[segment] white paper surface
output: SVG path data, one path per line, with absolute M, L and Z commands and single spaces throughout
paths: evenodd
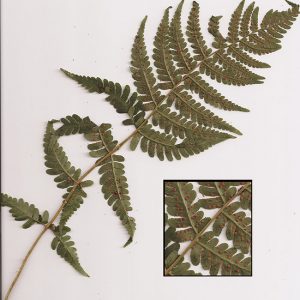
M 200 298 L 245 299 L 298 300 L 300 289 L 296 282 L 300 265 L 298 257 L 299 237 L 299 199 L 298 195 L 300 160 L 299 128 L 300 124 L 298 91 L 300 67 L 299 59 L 300 45 L 299 41 L 300 26 L 299 19 L 283 40 L 281 51 L 262 57 L 273 68 L 257 71 L 267 78 L 263 85 L 243 87 L 226 86 L 214 83 L 215 87 L 230 99 L 250 109 L 251 113 L 217 112 L 226 120 L 243 132 L 243 136 L 220 144 L 201 154 L 181 161 L 165 162 L 150 158 L 139 150 L 132 153 L 126 145 L 119 153 L 126 157 L 125 167 L 137 225 L 135 240 L 128 248 L 121 248 L 128 237 L 111 209 L 105 202 L 98 184 L 87 190 L 89 196 L 84 205 L 72 218 L 69 223 L 82 265 L 92 277 L 83 278 L 50 249 L 51 233 L 45 234 L 32 255 L 10 299 L 49 299 L 134 300 Z M 52 178 L 45 173 L 42 142 L 46 121 L 75 113 L 83 117 L 88 115 L 97 123 L 112 122 L 114 136 L 121 141 L 133 128 L 121 126 L 122 119 L 104 99 L 102 95 L 90 94 L 62 74 L 58 68 L 63 67 L 75 73 L 101 77 L 133 86 L 129 70 L 130 52 L 135 34 L 144 15 L 149 15 L 145 34 L 150 55 L 153 38 L 165 7 L 177 5 L 177 1 L 166 0 L 156 1 L 136 0 L 120 1 L 89 0 L 73 1 L 3 0 L 2 5 L 2 188 L 5 193 L 35 204 L 42 210 L 47 209 L 53 214 L 61 202 L 62 191 L 56 188 Z M 241 278 L 163 278 L 163 179 L 253 179 L 253 277 Z M 37 226 L 23 231 L 20 222 L 14 221 L 5 207 L 2 211 L 3 267 L 2 274 L 3 288 L 5 293 L 27 251 L 41 229 Z M 206 28 L 210 15 L 223 15 L 222 28 L 225 32 L 231 14 L 239 1 L 201 0 L 201 24 L 207 38 Z M 85 171 L 94 161 L 87 156 L 86 143 L 81 136 L 62 138 L 62 143 L 74 165 Z M 287 4 L 280 0 L 268 1 L 258 0 L 262 15 L 269 9 L 287 9 Z M 193 1 L 186 1 L 183 15 L 184 21 Z M 96 171 L 90 178 L 98 182 Z

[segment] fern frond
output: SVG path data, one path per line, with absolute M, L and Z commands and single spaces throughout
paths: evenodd
M 83 187 L 86 187 L 91 185 L 94 183 L 91 181 L 86 181 L 81 184 L 75 188 L 75 190 L 74 191 L 72 187 L 67 188 L 67 193 L 63 195 L 64 200 L 65 199 L 69 198 L 65 205 L 61 213 L 60 218 L 59 225 L 61 230 L 63 228 L 71 217 L 79 208 L 83 203 L 85 197 L 86 199 L 87 195 L 83 189 Z
M 89 117 L 82 118 L 75 114 L 71 115 L 73 116 L 66 116 L 65 118 L 61 118 L 60 120 L 63 124 L 61 127 L 56 130 L 56 134 L 59 136 L 63 136 L 72 135 L 79 133 L 81 133 L 80 134 L 89 132 L 92 128 L 96 126 L 96 124 L 95 123 L 91 121 Z
M 247 8 L 244 12 L 244 14 L 243 14 L 240 26 L 240 34 L 242 37 L 246 37 L 249 36 L 250 32 L 251 19 L 253 15 L 255 7 L 255 3 L 253 1 Z M 254 30 L 255 32 L 255 28 L 253 28 Z
M 261 76 L 254 73 L 240 63 L 234 60 L 228 55 L 226 54 L 224 50 L 220 50 L 215 53 L 214 57 L 214 61 L 218 63 L 223 66 L 223 68 L 227 69 L 229 72 L 229 70 L 234 73 L 237 77 L 241 77 L 245 79 L 245 85 L 248 79 L 248 84 L 258 84 L 263 82 L 261 81 L 265 79 L 265 78 Z
M 155 126 L 159 126 L 162 130 L 163 128 L 167 134 L 171 132 L 173 136 L 177 137 L 178 136 L 183 139 L 184 139 L 189 132 L 193 132 L 196 137 L 199 132 L 199 139 L 201 136 L 201 129 L 204 128 L 200 125 L 205 125 L 209 127 L 214 127 L 226 130 L 228 130 L 237 134 L 241 134 L 237 129 L 225 122 L 200 105 L 201 106 L 194 106 L 193 100 L 189 95 L 184 93 L 180 93 L 179 96 L 181 101 L 186 106 L 193 109 L 193 113 L 196 113 L 196 117 L 197 123 L 192 120 L 188 119 L 174 111 L 170 110 L 167 104 L 161 105 L 155 112 L 152 117 L 152 121 Z M 190 111 L 185 115 L 190 117 Z
M 34 224 L 47 224 L 49 219 L 49 215 L 48 211 L 44 211 L 41 215 L 39 211 L 33 204 L 30 204 L 26 202 L 22 199 L 17 199 L 9 196 L 9 195 L 1 193 L 1 206 L 10 208 L 9 212 L 10 212 L 13 218 L 17 221 L 26 221 L 22 226 L 22 228 L 26 229 L 30 227 Z
M 238 61 L 241 62 L 241 63 L 253 68 L 269 68 L 272 67 L 268 64 L 260 61 L 252 57 L 245 52 L 241 49 L 236 47 L 232 45 L 228 47 L 227 52 L 229 54 Z
M 227 206 L 216 219 L 213 225 L 213 231 L 215 235 L 219 235 L 227 223 L 226 234 L 228 240 L 232 240 L 235 248 L 240 249 L 244 253 L 248 253 L 251 242 L 251 220 L 244 212 L 239 210 L 241 207 L 241 199 L 243 194 L 250 193 L 245 190 L 241 195 L 239 200 L 236 201 Z M 244 183 L 222 182 L 200 182 L 199 192 L 204 196 L 210 197 L 202 199 L 201 203 L 201 207 L 208 209 L 222 208 L 237 192 L 235 185 L 241 185 Z M 243 205 L 245 208 L 246 204 Z
M 44 136 L 45 165 L 47 168 L 47 174 L 56 176 L 54 180 L 57 184 L 57 187 L 62 188 L 67 188 L 74 185 L 80 177 L 81 171 L 80 169 L 77 169 L 71 165 L 63 149 L 58 143 L 58 138 L 53 127 L 53 122 L 48 122 L 45 135 Z
M 193 247 L 190 254 L 191 258 L 192 264 L 196 266 L 200 264 L 200 262 L 204 270 L 209 270 L 209 275 L 218 275 L 220 270 L 222 276 L 247 276 L 251 275 L 251 258 L 245 257 L 242 253 L 238 253 L 236 248 L 231 248 L 225 243 L 219 243 L 218 239 L 214 237 L 214 232 L 206 232 L 198 239 L 196 243 Z
M 254 10 L 252 15 L 251 28 L 252 32 L 246 39 L 245 37 L 239 42 L 240 47 L 249 52 L 260 55 L 267 54 L 274 52 L 281 49 L 280 41 L 283 37 L 286 32 L 290 29 L 299 14 L 299 5 L 291 5 L 291 8 L 286 11 L 282 11 L 280 12 L 271 10 L 267 12 L 262 21 L 260 25 L 258 25 L 258 9 Z
M 180 74 L 185 75 L 196 67 L 196 63 L 191 56 L 188 50 L 186 41 L 185 41 L 181 27 L 181 16 L 182 8 L 184 1 L 181 1 L 176 10 L 173 18 L 170 25 L 170 44 L 171 52 L 178 68 L 177 70 Z
M 131 150 L 135 150 L 138 144 L 140 143 L 140 147 L 143 152 L 148 153 L 150 157 L 157 156 L 160 160 L 164 160 L 165 155 L 168 160 L 173 160 L 173 157 L 177 159 L 181 159 L 181 155 L 176 147 L 176 138 L 171 136 L 164 133 L 160 133 L 159 131 L 154 130 L 152 125 L 148 123 L 140 128 L 138 129 L 138 133 L 133 136 L 130 146 Z
M 150 110 L 154 109 L 157 104 L 161 101 L 161 97 L 160 92 L 156 84 L 156 80 L 151 68 L 149 58 L 147 54 L 146 46 L 144 40 L 144 32 L 146 20 L 147 18 L 145 17 L 141 24 L 135 39 L 132 50 L 131 72 L 133 77 L 135 86 L 137 87 L 137 91 L 139 94 L 138 99 L 143 102 L 146 110 Z
M 252 200 L 251 195 L 252 191 L 252 187 L 251 186 L 244 190 L 240 197 L 241 208 L 245 210 L 252 210 Z
M 99 165 L 100 182 L 104 196 L 108 203 L 116 213 L 129 235 L 129 239 L 124 246 L 126 246 L 131 242 L 132 242 L 135 230 L 135 222 L 134 218 L 130 217 L 129 213 L 132 209 L 130 204 L 130 200 L 127 181 L 125 176 L 124 165 L 123 166 L 124 157 L 117 155 L 108 155 L 117 145 L 117 141 L 114 141 L 110 130 L 111 126 L 110 124 L 102 124 L 98 127 L 95 127 L 91 132 L 85 135 L 86 139 L 92 142 L 88 147 L 90 151 L 90 156 L 100 159 L 106 156 L 108 157 Z
M 78 115 L 74 115 L 62 119 L 63 124 L 56 132 L 53 127 L 53 122 L 48 122 L 44 139 L 45 165 L 47 168 L 47 174 L 56 176 L 54 180 L 59 188 L 67 189 L 68 193 L 63 196 L 64 200 L 67 198 L 69 193 L 71 192 L 71 196 L 62 210 L 60 222 L 60 228 L 62 228 L 83 202 L 83 198 L 85 198 L 86 194 L 81 188 L 89 186 L 94 183 L 89 180 L 77 184 L 82 171 L 71 165 L 63 149 L 58 142 L 58 135 L 65 135 L 74 134 L 77 132 L 88 132 L 94 127 L 94 123 L 88 118 L 81 119 Z M 73 192 L 72 190 L 75 185 L 76 187 Z
M 177 110 L 176 112 L 180 115 L 196 123 L 196 124 L 214 128 L 229 131 L 240 135 L 241 134 L 238 130 L 228 123 L 219 117 L 215 115 L 209 110 L 203 106 L 198 102 L 190 95 L 185 91 L 184 92 L 180 86 L 172 92 L 169 96 L 166 103 L 170 107 L 174 103 Z
M 202 127 L 201 132 L 193 133 L 189 133 L 187 134 L 187 138 L 184 139 L 182 143 L 176 145 L 181 155 L 186 158 L 187 157 L 203 152 L 213 146 L 229 139 L 235 138 L 236 137 L 226 133 L 220 132 L 213 130 L 203 128 Z
M 197 71 L 189 75 L 184 82 L 186 90 L 187 89 L 198 94 L 201 99 L 202 97 L 204 101 L 214 107 L 225 110 L 232 111 L 239 111 L 248 112 L 249 110 L 238 105 L 232 102 L 227 99 L 216 90 L 212 87 L 204 80 L 202 78 Z M 218 77 L 220 81 L 223 77 Z
M 243 86 L 253 84 L 257 84 L 261 83 L 264 78 L 251 72 L 232 60 L 222 52 L 216 52 L 213 56 L 205 61 L 200 67 L 200 72 L 207 75 L 212 79 L 224 84 L 229 85 Z
M 256 32 L 258 31 L 259 27 L 258 21 L 259 11 L 259 7 L 255 7 L 251 17 L 250 25 L 250 29 L 251 33 Z
M 177 140 L 174 136 L 156 131 L 153 128 L 151 124 L 147 124 L 138 129 L 138 133 L 135 134 L 131 142 L 131 149 L 135 150 L 138 144 L 140 143 L 141 150 L 148 153 L 151 158 L 157 156 L 160 160 L 164 160 L 166 158 L 171 162 L 174 158 L 179 160 L 183 157 L 186 158 L 195 154 L 198 154 L 206 150 L 210 147 L 227 139 L 234 138 L 233 136 L 226 133 L 216 131 L 204 128 L 197 127 L 197 130 L 193 130 L 194 126 L 181 120 L 174 121 L 172 117 L 171 129 L 172 127 L 174 132 L 179 132 L 179 124 L 181 129 L 189 126 L 189 130 L 184 132 L 186 137 L 181 143 L 176 144 Z M 170 125 L 163 125 L 163 128 L 169 127 Z
M 200 182 L 200 192 L 206 197 L 198 199 L 192 183 L 180 182 L 165 182 L 165 197 L 164 199 L 168 216 L 167 221 L 169 227 L 165 232 L 165 259 L 168 259 L 166 270 L 166 275 L 173 275 L 173 271 L 179 263 L 183 262 L 185 254 L 189 253 L 192 264 L 196 266 L 200 264 L 205 270 L 209 270 L 210 275 L 218 275 L 219 271 L 224 275 L 251 275 L 251 258 L 244 255 L 249 252 L 251 240 L 251 228 L 250 230 L 251 219 L 242 211 L 236 211 L 241 207 L 240 202 L 241 195 L 251 188 L 250 184 L 246 182 Z M 225 226 L 226 228 L 226 238 L 233 241 L 233 248 L 230 248 L 227 243 L 220 244 L 218 237 Z M 218 209 L 217 213 L 211 217 L 205 217 L 205 209 Z M 189 242 L 187 248 L 183 251 L 183 255 L 178 255 L 179 245 L 184 242 Z M 212 226 L 212 231 L 207 231 L 210 226 Z M 166 247 L 171 243 L 170 248 Z
M 288 2 L 291 7 L 285 11 L 269 11 L 259 25 L 258 18 L 259 8 L 252 3 L 244 9 L 245 0 L 243 0 L 232 14 L 226 39 L 219 30 L 221 17 L 214 16 L 210 19 L 208 30 L 214 37 L 213 47 L 217 49 L 216 52 L 207 46 L 200 28 L 199 15 L 199 5 L 194 1 L 188 17 L 187 29 L 184 35 L 182 28 L 181 19 L 183 0 L 179 3 L 169 25 L 169 15 L 170 7 L 166 9 L 155 36 L 154 42 L 153 57 L 157 75 L 153 72 L 146 48 L 144 37 L 146 18 L 142 21 L 135 38 L 132 51 L 131 71 L 138 94 L 133 93 L 131 97 L 129 87 L 122 89 L 119 84 L 97 78 L 86 77 L 73 74 L 63 70 L 67 76 L 73 79 L 92 92 L 105 93 L 109 95 L 108 100 L 121 113 L 127 112 L 129 118 L 123 121 L 123 125 L 134 125 L 136 129 L 132 136 L 130 149 L 135 150 L 139 143 L 143 152 L 147 152 L 151 157 L 157 156 L 162 161 L 165 157 L 169 160 L 178 159 L 198 153 L 217 143 L 232 137 L 211 129 L 218 129 L 240 134 L 237 129 L 197 103 L 190 97 L 189 92 L 196 93 L 206 103 L 217 108 L 230 111 L 250 111 L 234 103 L 221 94 L 205 80 L 205 75 L 220 83 L 240 86 L 263 83 L 264 77 L 254 73 L 250 68 L 267 68 L 271 66 L 252 57 L 251 53 L 262 54 L 270 53 L 280 48 L 281 39 L 294 22 L 299 13 L 299 6 Z M 206 130 L 206 137 L 198 133 L 198 126 Z M 178 144 L 178 137 L 185 140 Z M 155 126 L 159 126 L 162 132 L 156 130 Z M 188 48 L 192 47 L 192 54 Z M 145 112 L 151 110 L 147 116 Z
M 200 10 L 199 5 L 197 2 L 193 1 L 193 5 L 189 15 L 186 34 L 188 38 L 189 43 L 190 43 L 192 48 L 195 55 L 194 59 L 197 61 L 201 61 L 205 59 L 212 53 L 212 49 L 209 48 L 206 43 L 201 32 L 200 24 L 199 19 L 199 14 Z
M 245 2 L 245 0 L 242 0 L 232 15 L 229 25 L 228 32 L 227 40 L 231 43 L 235 43 L 238 39 L 239 35 L 239 31 L 241 20 L 242 15 Z
M 207 224 L 210 220 L 210 218 L 204 218 L 204 213 L 201 211 L 199 211 L 199 204 L 195 202 L 196 194 L 193 188 L 192 184 L 187 184 L 179 182 L 169 182 L 165 187 L 165 191 L 166 195 L 165 199 L 165 203 L 167 207 L 167 211 L 169 215 L 176 218 L 169 218 L 168 222 L 169 226 L 182 229 L 175 232 L 176 240 L 181 242 L 186 241 L 192 240 L 195 236 L 195 234 L 202 230 Z
M 175 231 L 174 227 L 168 227 L 168 221 L 166 221 L 165 228 L 168 228 L 165 230 L 164 239 L 164 263 L 165 269 L 169 268 L 173 262 L 174 261 L 179 258 L 179 251 L 180 247 L 179 243 L 174 242 L 172 241 Z M 185 276 L 201 276 L 201 273 L 197 273 L 189 268 L 192 266 L 187 262 L 183 262 L 183 257 L 178 263 L 170 275 L 174 276 L 178 275 Z
M 91 93 L 95 92 L 99 94 L 103 93 L 107 95 L 106 100 L 115 108 L 118 113 L 128 113 L 132 107 L 136 104 L 137 98 L 137 93 L 131 93 L 130 87 L 127 84 L 123 89 L 119 83 L 115 83 L 106 79 L 103 80 L 97 77 L 91 77 L 78 75 L 70 72 L 64 69 L 60 69 L 66 76 L 75 81 L 84 88 Z M 89 122 L 86 120 L 87 124 Z
M 53 230 L 52 230 L 55 235 L 54 239 L 52 240 L 51 247 L 60 256 L 67 262 L 77 271 L 82 275 L 88 277 L 90 276 L 84 271 L 84 270 L 80 264 L 79 261 L 76 248 L 74 247 L 74 243 L 71 239 L 71 237 L 67 233 L 71 230 L 67 227 L 65 227 L 61 230 L 60 231 L 57 227 Z
M 158 88 L 164 90 L 172 89 L 175 85 L 181 81 L 181 77 L 176 70 L 174 66 L 171 54 L 169 43 L 169 8 L 165 10 L 163 17 L 156 34 L 154 42 L 153 56 L 154 62 L 158 76 L 157 77 L 160 81 L 157 85 Z
M 214 37 L 214 41 L 212 44 L 213 47 L 217 49 L 222 48 L 220 47 L 225 47 L 226 40 L 219 30 L 219 24 L 222 17 L 223 16 L 212 16 L 210 19 L 208 26 L 208 32 Z

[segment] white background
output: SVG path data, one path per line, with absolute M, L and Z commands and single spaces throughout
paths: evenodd
M 259 72 L 267 77 L 264 85 L 241 88 L 214 84 L 227 97 L 251 109 L 251 113 L 217 112 L 242 131 L 244 136 L 220 144 L 201 154 L 181 161 L 163 162 L 150 158 L 139 150 L 132 152 L 126 146 L 119 152 L 126 156 L 126 169 L 137 226 L 135 242 L 126 249 L 121 248 L 127 238 L 125 231 L 104 200 L 98 184 L 88 190 L 89 196 L 84 205 L 71 220 L 72 234 L 83 266 L 92 277 L 86 278 L 80 276 L 50 249 L 51 234 L 47 233 L 39 243 L 14 290 L 11 299 L 49 299 L 134 300 L 198 298 L 222 296 L 222 299 L 263 299 L 267 300 L 298 299 L 300 290 L 296 283 L 299 269 L 299 198 L 298 194 L 300 161 L 299 130 L 300 126 L 298 93 L 300 66 L 299 59 L 300 45 L 299 40 L 300 28 L 299 19 L 283 41 L 283 50 L 262 58 L 273 67 Z M 146 37 L 149 50 L 163 11 L 168 5 L 176 6 L 178 1 L 168 0 L 153 1 L 139 0 L 80 0 L 23 1 L 3 0 L 2 8 L 2 191 L 36 204 L 41 210 L 47 209 L 53 214 L 61 202 L 62 190 L 56 189 L 52 178 L 46 175 L 43 159 L 42 140 L 46 121 L 74 113 L 84 116 L 88 115 L 97 123 L 112 122 L 115 137 L 122 140 L 133 128 L 121 126 L 121 117 L 98 94 L 89 94 L 61 74 L 58 68 L 63 67 L 77 73 L 100 77 L 132 85 L 129 69 L 130 51 L 135 33 L 142 18 L 148 13 Z M 253 278 L 166 278 L 162 276 L 163 265 L 163 197 L 162 193 L 163 179 L 253 179 L 254 197 Z M 41 229 L 37 225 L 26 231 L 20 228 L 21 223 L 13 220 L 5 207 L 2 211 L 3 265 L 2 276 L 4 291 L 8 288 L 26 252 Z M 206 38 L 206 26 L 210 15 L 223 15 L 224 29 L 238 1 L 200 0 L 202 23 Z M 93 162 L 87 155 L 85 142 L 80 136 L 61 139 L 71 160 L 84 170 Z M 268 1 L 259 0 L 262 14 L 269 9 L 287 9 L 286 3 L 280 0 Z M 185 19 L 192 1 L 185 1 L 184 17 Z M 90 176 L 97 182 L 97 174 Z

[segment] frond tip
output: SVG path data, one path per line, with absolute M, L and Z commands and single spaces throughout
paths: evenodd
M 67 262 L 77 271 L 82 275 L 86 277 L 90 277 L 89 276 L 84 270 L 80 264 L 79 261 L 76 248 L 74 247 L 74 243 L 71 239 L 71 237 L 66 233 L 70 232 L 70 228 L 66 227 L 65 227 L 61 230 L 60 231 L 57 227 L 53 230 L 52 230 L 55 235 L 54 239 L 52 240 L 51 247 L 54 251 L 55 249 L 57 253 L 60 256 Z
M 26 229 L 30 227 L 35 224 L 38 224 L 43 225 L 47 224 L 49 219 L 49 215 L 48 211 L 44 211 L 42 215 L 39 211 L 33 204 L 30 204 L 26 202 L 22 199 L 18 199 L 8 196 L 10 195 L 5 194 L 1 194 L 1 206 L 9 207 L 10 209 L 9 211 L 14 219 L 17 221 L 25 221 L 25 222 L 22 226 L 22 228 Z

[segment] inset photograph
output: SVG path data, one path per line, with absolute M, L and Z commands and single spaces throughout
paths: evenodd
M 164 180 L 164 276 L 252 276 L 252 180 L 241 181 L 237 180 L 227 181 L 218 180 L 212 181 L 184 181 Z

